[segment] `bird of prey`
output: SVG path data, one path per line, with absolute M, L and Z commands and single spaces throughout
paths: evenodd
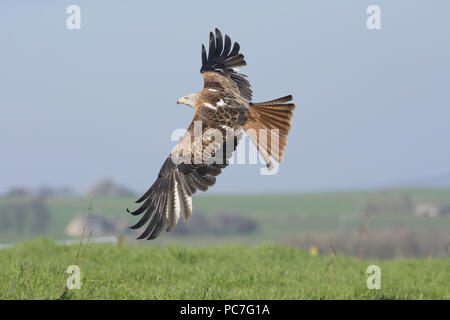
M 209 49 L 207 54 L 204 44 L 201 51 L 202 65 L 200 71 L 204 80 L 204 87 L 201 91 L 187 95 L 179 99 L 177 103 L 188 105 L 195 109 L 194 117 L 188 129 L 164 163 L 155 182 L 141 198 L 136 201 L 141 206 L 133 212 L 127 211 L 134 215 L 142 215 L 141 219 L 131 228 L 138 229 L 148 223 L 143 232 L 137 239 L 156 239 L 164 228 L 170 232 L 177 224 L 181 215 L 185 221 L 192 215 L 192 195 L 198 190 L 205 191 L 215 184 L 216 178 L 227 165 L 244 131 L 255 145 L 270 171 L 272 160 L 281 162 L 287 142 L 287 136 L 291 127 L 291 121 L 295 104 L 289 103 L 292 99 L 291 95 L 270 101 L 257 103 L 252 103 L 252 90 L 246 75 L 239 73 L 238 67 L 246 66 L 246 62 L 237 42 L 233 43 L 228 35 L 223 36 L 219 30 L 215 28 L 215 35 L 211 32 L 209 38 Z

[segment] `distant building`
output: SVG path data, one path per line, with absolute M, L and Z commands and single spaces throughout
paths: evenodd
M 109 219 L 105 217 L 93 214 L 90 214 L 87 221 L 86 230 L 86 235 L 92 231 L 94 236 L 120 235 L 134 233 L 131 229 L 129 229 L 126 221 L 122 219 Z M 65 234 L 72 237 L 76 237 L 82 235 L 83 228 L 85 221 L 85 214 L 81 214 L 76 217 L 70 221 L 65 230 Z
M 414 214 L 417 216 L 422 217 L 427 217 L 434 218 L 439 216 L 450 215 L 450 205 L 445 205 L 437 203 L 425 202 L 424 202 L 415 206 L 414 210 Z

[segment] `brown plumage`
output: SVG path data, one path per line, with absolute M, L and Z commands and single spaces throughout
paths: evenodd
M 272 168 L 272 159 L 281 163 L 287 143 L 287 136 L 291 127 L 291 120 L 295 106 L 290 95 L 275 100 L 259 103 L 252 103 L 252 90 L 246 76 L 238 72 L 236 68 L 247 65 L 243 54 L 239 53 L 240 47 L 236 41 L 233 45 L 229 36 L 222 37 L 221 32 L 216 28 L 215 35 L 210 33 L 208 55 L 204 45 L 202 45 L 202 65 L 201 70 L 204 80 L 204 88 L 199 92 L 180 98 L 177 102 L 192 106 L 195 110 L 195 115 L 186 133 L 175 147 L 164 163 L 155 182 L 145 194 L 135 202 L 142 204 L 130 214 L 143 216 L 132 228 L 137 229 L 149 223 L 138 239 L 155 239 L 163 230 L 170 231 L 177 225 L 180 215 L 186 221 L 192 214 L 192 195 L 198 190 L 205 191 L 215 183 L 217 177 L 228 164 L 227 162 L 235 150 L 244 130 L 262 155 L 268 168 Z
M 288 96 L 267 102 L 257 103 L 250 103 L 249 121 L 244 126 L 245 131 L 262 155 L 268 167 L 272 167 L 271 157 L 281 163 L 287 143 L 287 136 L 291 127 L 291 121 L 296 104 L 286 103 L 292 100 L 292 96 Z M 277 139 L 277 144 L 273 147 L 272 139 Z

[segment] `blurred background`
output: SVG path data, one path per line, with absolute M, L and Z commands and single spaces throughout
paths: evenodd
M 303 247 L 315 254 L 328 254 L 331 241 L 338 252 L 360 257 L 443 256 L 450 254 L 450 94 L 447 88 L 450 80 L 449 3 L 445 1 L 357 1 L 313 1 L 257 2 L 228 1 L 224 3 L 167 1 L 155 4 L 145 1 L 79 1 L 1 1 L 0 12 L 0 248 L 22 240 L 44 236 L 63 241 L 79 238 L 90 194 L 94 194 L 87 230 L 98 241 L 126 241 L 133 244 L 158 245 L 169 243 L 188 245 L 207 245 L 234 242 L 252 244 L 268 241 Z M 215 26 L 239 43 L 248 63 L 241 71 L 248 75 L 253 88 L 255 102 L 292 94 L 297 105 L 284 161 L 276 175 L 259 175 L 261 165 L 230 165 L 207 193 L 194 196 L 194 214 L 189 222 L 179 224 L 173 233 L 164 233 L 154 242 L 135 241 L 136 234 L 127 227 L 137 221 L 124 210 L 134 208 L 133 201 L 153 183 L 162 164 L 176 142 L 171 140 L 173 130 L 187 127 L 193 116 L 192 108 L 176 104 L 177 98 L 202 89 L 203 81 L 199 72 L 201 47 Z M 74 4 L 81 8 L 81 30 L 70 30 L 66 27 L 67 7 Z M 373 3 L 381 8 L 381 30 L 368 30 L 366 8 Z

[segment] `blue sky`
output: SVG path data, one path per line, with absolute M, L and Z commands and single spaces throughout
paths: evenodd
M 448 88 L 450 77 L 450 32 L 448 17 L 450 6 L 448 1 L 323 1 L 261 2 L 257 4 L 240 1 L 214 2 L 208 1 L 188 2 L 107 1 L 1 1 L 0 6 L 0 112 L 0 193 L 12 186 L 71 185 L 81 191 L 100 178 L 110 177 L 140 192 L 152 184 L 163 162 L 175 144 L 169 138 L 174 129 L 187 127 L 193 116 L 192 108 L 175 104 L 178 97 L 201 90 L 203 83 L 199 72 L 201 43 L 207 43 L 209 31 L 217 27 L 239 43 L 249 65 L 241 71 L 248 75 L 253 88 L 255 102 L 292 94 L 297 105 L 284 162 L 275 176 L 261 176 L 257 165 L 229 166 L 216 182 L 214 192 L 286 192 L 367 188 L 420 177 L 437 176 L 450 172 L 450 94 Z M 381 30 L 369 31 L 366 26 L 366 9 L 372 3 L 381 7 Z M 71 3 L 81 7 L 81 30 L 68 30 L 66 9 Z

